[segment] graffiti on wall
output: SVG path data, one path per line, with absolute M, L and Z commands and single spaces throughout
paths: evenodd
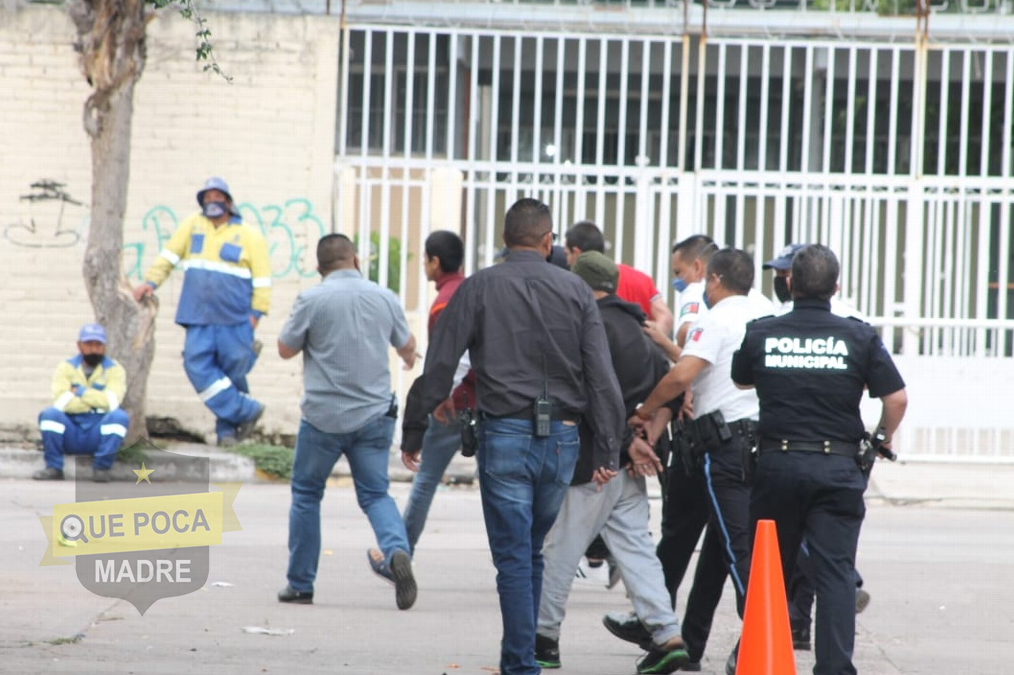
M 87 222 L 88 214 L 83 203 L 75 199 L 65 190 L 66 185 L 50 179 L 40 179 L 30 184 L 31 193 L 19 196 L 19 201 L 28 203 L 28 215 L 20 217 L 18 221 L 6 225 L 3 230 L 4 239 L 16 246 L 28 248 L 60 248 L 73 246 L 80 241 L 80 232 Z M 69 222 L 76 222 L 78 227 L 67 226 Z
M 238 208 L 244 221 L 259 228 L 267 241 L 273 278 L 310 278 L 317 276 L 315 253 L 308 245 L 314 245 L 319 238 L 328 234 L 323 222 L 315 211 L 312 202 L 305 198 L 293 198 L 282 203 L 258 206 L 249 202 L 239 203 Z M 141 221 L 141 239 L 125 242 L 124 251 L 125 272 L 130 280 L 140 281 L 147 266 L 168 240 L 181 220 L 173 209 L 164 205 L 157 205 L 147 211 Z

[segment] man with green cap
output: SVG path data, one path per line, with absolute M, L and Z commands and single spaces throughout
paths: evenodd
M 621 445 L 620 465 L 628 469 L 600 489 L 592 480 L 593 431 L 583 421 L 579 428 L 581 448 L 574 476 L 544 549 L 545 564 L 536 638 L 536 661 L 544 668 L 560 667 L 559 638 L 566 603 L 580 558 L 596 535 L 601 533 L 613 555 L 638 616 L 651 635 L 651 649 L 637 664 L 637 673 L 669 673 L 688 660 L 681 636 L 679 622 L 671 606 L 662 570 L 648 526 L 649 508 L 645 478 L 662 471 L 662 463 L 650 444 L 628 432 Z M 628 417 L 666 374 L 669 362 L 662 351 L 640 330 L 646 316 L 640 307 L 617 298 L 618 271 L 615 263 L 601 253 L 592 251 L 579 254 L 570 270 L 591 286 L 603 321 L 611 357 Z

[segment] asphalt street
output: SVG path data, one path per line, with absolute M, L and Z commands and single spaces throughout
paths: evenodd
M 94 595 L 79 583 L 73 566 L 38 566 L 48 545 L 38 517 L 51 514 L 55 504 L 74 501 L 74 483 L 43 483 L 12 479 L 1 481 L 0 517 L 5 526 L 0 532 L 0 673 L 332 673 L 448 675 L 487 675 L 497 670 L 500 628 L 494 571 L 485 540 L 478 489 L 467 485 L 440 489 L 414 560 L 420 599 L 410 611 L 396 610 L 393 589 L 369 572 L 365 550 L 375 543 L 348 479 L 335 479 L 323 502 L 324 547 L 313 606 L 279 605 L 274 594 L 286 584 L 288 484 L 252 482 L 243 486 L 234 505 L 243 531 L 225 533 L 222 544 L 211 548 L 209 581 L 196 593 L 157 601 L 143 616 L 126 601 Z M 858 620 L 856 664 L 863 675 L 1010 673 L 1014 664 L 1014 466 L 886 465 L 878 470 L 868 495 L 868 512 L 861 539 L 859 565 L 873 600 Z M 561 639 L 562 675 L 625 675 L 635 672 L 638 647 L 614 639 L 600 624 L 603 613 L 628 607 L 623 591 L 581 581 L 574 586 Z M 739 629 L 731 589 L 727 587 L 704 662 L 704 674 L 720 674 Z M 797 673 L 809 673 L 814 665 L 810 652 L 796 652 Z M 401 507 L 410 486 L 397 482 L 391 489 Z M 657 536 L 659 500 L 654 498 L 652 527 Z

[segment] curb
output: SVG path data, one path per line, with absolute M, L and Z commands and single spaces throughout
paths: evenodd
M 207 457 L 210 462 L 210 482 L 233 482 L 254 480 L 254 462 L 248 458 L 237 455 L 222 453 L 177 453 L 182 455 Z M 44 458 L 41 452 L 30 450 L 6 449 L 0 448 L 0 478 L 30 479 L 35 472 L 45 468 Z M 111 468 L 111 478 L 115 481 L 135 481 L 137 477 L 133 471 L 133 467 L 116 461 Z M 181 467 L 177 467 L 171 460 L 162 464 L 163 479 L 170 480 L 181 478 Z M 76 461 L 66 461 L 64 467 L 65 479 L 73 480 L 76 475 Z M 89 478 L 92 468 L 88 467 L 82 477 Z

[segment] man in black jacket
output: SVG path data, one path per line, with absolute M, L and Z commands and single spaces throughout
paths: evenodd
M 600 532 L 614 556 L 636 612 L 653 638 L 650 651 L 638 664 L 638 673 L 671 672 L 687 659 L 677 618 L 672 609 L 661 568 L 648 527 L 649 508 L 644 478 L 663 470 L 658 454 L 641 438 L 628 433 L 622 444 L 620 464 L 627 470 L 601 488 L 592 480 L 594 433 L 587 424 L 580 424 L 581 449 L 575 473 L 544 550 L 545 565 L 536 639 L 536 659 L 543 668 L 561 667 L 558 642 L 565 606 L 580 558 L 593 538 Z M 668 370 L 668 360 L 640 329 L 646 317 L 638 306 L 621 300 L 615 294 L 618 274 L 616 265 L 599 252 L 586 252 L 578 256 L 571 270 L 591 286 L 603 321 L 612 363 L 628 415 L 652 390 Z

